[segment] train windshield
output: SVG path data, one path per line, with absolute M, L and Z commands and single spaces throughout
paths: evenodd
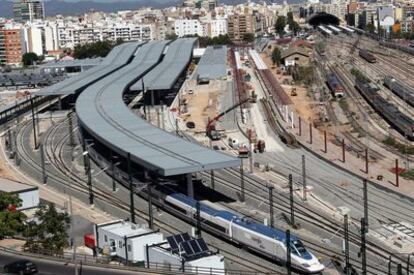
M 300 240 L 296 240 L 291 242 L 293 247 L 292 247 L 295 252 L 297 252 L 297 254 L 301 255 L 307 252 L 307 251 L 303 244 Z

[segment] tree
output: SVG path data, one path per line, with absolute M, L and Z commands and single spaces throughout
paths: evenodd
M 24 66 L 28 66 L 33 65 L 37 60 L 38 62 L 39 58 L 36 53 L 30 52 L 23 54 L 22 58 L 22 62 Z
M 276 21 L 275 25 L 275 29 L 276 33 L 278 33 L 281 37 L 284 33 L 284 31 L 286 24 L 286 18 L 283 16 L 279 16 Z
M 287 15 L 287 20 L 286 20 L 288 25 L 291 25 L 294 21 L 293 17 L 293 13 L 292 12 L 288 12 Z
M 289 23 L 289 28 L 293 33 L 296 37 L 297 34 L 300 30 L 301 29 L 299 24 L 295 21 L 293 21 L 290 25 Z
M 243 41 L 247 43 L 250 43 L 254 41 L 254 37 L 255 38 L 253 33 L 245 33 L 243 37 Z
M 279 48 L 277 47 L 275 47 L 272 52 L 271 58 L 274 65 L 277 64 L 278 67 L 281 63 L 281 52 Z
M 25 215 L 19 211 L 15 209 L 21 206 L 21 199 L 15 194 L 4 193 L 0 193 L 0 239 L 3 239 L 5 237 L 12 237 L 19 233 L 23 230 L 24 226 L 23 222 L 25 218 Z
M 227 34 L 225 35 L 220 35 L 216 37 L 213 37 L 213 38 L 205 36 L 206 37 L 199 37 L 199 43 L 200 47 L 205 47 L 213 45 L 231 45 L 232 43 L 232 42 L 229 36 Z
M 121 38 L 117 38 L 115 44 L 115 45 L 119 45 L 124 43 L 124 40 Z
M 34 216 L 38 219 L 38 223 L 32 222 L 28 224 L 27 236 L 28 238 L 26 245 L 29 249 L 40 248 L 52 251 L 59 253 L 63 251 L 63 249 L 69 246 L 67 230 L 70 228 L 70 218 L 68 214 L 58 212 L 54 204 L 50 203 L 51 204 L 42 204 Z
M 100 57 L 104 57 L 111 51 L 115 44 L 110 43 L 112 42 L 106 41 L 96 41 L 98 42 L 88 43 L 83 45 L 79 45 L 75 46 L 74 53 L 74 57 L 77 59 L 93 58 Z
M 170 33 L 172 34 L 166 34 L 165 39 L 168 40 L 174 40 L 178 38 L 178 36 L 174 33 Z
M 375 29 L 375 27 L 372 23 L 368 23 L 365 28 L 366 31 L 370 33 L 374 33 Z

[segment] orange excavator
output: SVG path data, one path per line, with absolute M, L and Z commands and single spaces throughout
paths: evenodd
M 215 123 L 223 116 L 238 107 L 245 103 L 250 102 L 255 102 L 255 99 L 251 97 L 248 98 L 234 105 L 228 109 L 222 112 L 216 116 L 212 119 L 208 121 L 206 128 L 206 135 L 213 141 L 221 139 L 221 135 L 217 129 L 216 128 Z

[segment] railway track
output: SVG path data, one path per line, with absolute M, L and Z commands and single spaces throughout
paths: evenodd
M 391 137 L 396 140 L 403 144 L 406 142 L 404 138 L 401 137 L 401 135 L 390 131 L 388 124 L 381 118 L 376 113 L 372 108 L 358 93 L 353 86 L 349 85 L 349 83 L 353 83 L 353 81 L 348 75 L 349 73 L 343 67 L 339 66 L 335 68 L 342 82 L 346 87 L 347 91 L 351 94 L 351 98 L 354 104 L 352 105 L 357 106 L 358 112 L 362 114 L 362 117 L 369 118 L 375 127 L 373 128 L 381 128 L 380 132 L 375 129 L 375 134 L 362 125 L 354 117 L 350 117 L 353 127 L 357 129 L 361 133 L 366 136 L 370 136 L 371 140 L 376 141 L 376 144 L 381 147 L 388 151 L 392 152 L 396 155 L 403 159 L 407 159 L 407 156 L 394 148 L 387 145 L 382 142 L 388 137 Z M 374 155 L 378 153 L 374 151 L 375 150 L 370 151 L 370 155 Z M 414 157 L 408 157 L 410 161 L 414 161 Z M 365 110 L 371 110 L 368 112 Z
M 406 114 L 411 118 L 414 118 L 414 110 L 411 106 L 407 106 L 403 99 L 390 90 L 384 86 L 382 82 L 385 76 L 388 75 L 387 72 L 379 68 L 376 64 L 378 63 L 367 65 L 360 60 L 356 58 L 351 58 L 354 65 L 360 68 L 363 66 L 368 66 L 372 72 L 374 72 L 378 76 L 381 82 L 382 83 L 378 83 L 376 77 L 371 74 L 366 74 L 369 79 L 370 79 L 372 83 L 378 84 L 377 86 L 380 90 L 383 97 L 390 101 L 402 112 Z
M 315 211 L 310 209 L 299 200 L 296 200 L 295 205 L 295 212 L 299 219 L 307 223 L 312 224 L 322 229 L 331 234 L 343 234 L 342 225 L 332 219 L 327 218 Z M 267 192 L 267 188 L 263 182 L 248 175 L 245 175 L 245 182 L 249 184 L 245 187 L 249 197 L 257 201 L 260 205 L 269 206 L 266 200 L 263 200 L 258 190 L 260 190 L 263 194 Z M 381 274 L 377 272 L 386 273 L 387 264 L 387 260 L 390 254 L 389 250 L 386 249 L 368 240 L 367 244 L 368 246 L 366 250 L 381 258 L 381 263 L 384 265 L 382 269 L 378 268 L 376 263 L 371 264 L 370 267 L 373 274 Z M 325 249 L 326 245 L 314 241 L 301 235 L 301 239 L 312 245 L 319 252 L 324 255 L 332 257 L 333 256 L 341 258 L 342 254 L 340 252 L 329 249 Z M 290 211 L 289 200 L 288 195 L 279 190 L 276 194 L 280 196 L 276 199 L 277 204 L 273 207 L 282 212 L 289 213 Z M 239 191 L 240 187 L 234 184 L 235 180 L 226 180 L 219 175 L 215 177 L 220 183 L 227 186 L 237 192 Z M 360 246 L 360 236 L 355 233 L 351 233 L 350 239 L 353 244 L 358 247 Z M 225 170 L 239 180 L 238 176 L 238 172 L 231 169 L 227 169 Z M 354 257 L 353 262 L 358 263 L 358 257 Z M 254 189 L 249 190 L 248 185 L 252 186 Z M 255 218 L 250 215 L 251 218 L 255 219 L 259 222 L 262 222 L 256 218 Z M 359 221 L 354 220 L 354 224 L 358 224 Z M 400 264 L 405 260 L 400 258 Z M 234 209 L 239 211 L 241 209 Z
M 59 184 L 66 186 L 65 188 L 78 192 L 84 195 L 88 195 L 86 179 L 77 174 L 73 174 L 72 167 L 68 167 L 63 158 L 68 140 L 68 136 L 61 137 L 56 141 L 56 135 L 63 132 L 59 131 L 65 127 L 63 122 L 58 124 L 58 127 L 53 128 L 44 135 L 44 141 L 48 144 L 53 146 L 53 149 L 49 148 L 45 151 L 48 162 L 53 166 L 55 174 L 48 168 L 48 179 L 53 180 Z M 269 274 L 284 274 L 275 270 L 269 272 L 269 265 L 260 263 L 249 259 L 226 249 L 209 244 L 213 247 L 222 251 L 226 258 L 236 263 L 241 266 L 258 274 L 264 273 Z M 27 143 L 23 143 L 25 138 L 31 130 L 31 124 L 27 123 L 22 129 L 18 136 L 21 146 L 19 154 L 22 161 L 34 171 L 40 174 L 42 169 L 38 162 L 40 162 L 32 157 L 31 149 L 23 145 Z M 96 184 L 94 184 L 94 192 L 95 198 L 124 212 L 129 213 L 129 204 L 113 195 L 114 194 Z M 162 219 L 154 217 L 154 222 L 157 227 L 168 233 L 173 234 L 180 231 L 180 228 L 165 223 Z M 135 210 L 142 219 L 148 220 L 148 214 L 135 206 Z M 72 183 L 67 186 L 68 181 Z M 232 274 L 231 269 L 229 274 Z M 241 271 L 233 272 L 236 273 Z
M 299 201 L 295 211 L 300 220 L 324 230 L 330 234 L 334 234 L 343 233 L 341 225 L 335 220 L 329 219 L 315 211 L 308 209 L 310 208 Z M 215 181 L 232 190 L 234 194 L 240 192 L 240 187 L 235 183 L 240 182 L 240 172 L 233 169 L 226 169 L 223 171 L 216 171 L 215 176 Z M 254 190 L 245 186 L 249 198 L 254 199 L 258 205 L 268 206 L 267 200 L 263 200 L 263 196 L 268 192 L 264 182 L 246 175 L 244 177 L 246 183 L 253 186 Z M 379 257 L 382 261 L 383 268 L 378 268 L 376 263 L 372 263 L 369 267 L 372 274 L 386 274 L 387 260 L 390 255 L 387 250 L 376 244 L 371 242 L 366 242 L 370 246 L 367 250 Z M 303 239 L 312 249 L 329 258 L 344 259 L 340 251 L 326 248 L 326 244 L 316 242 L 316 241 L 299 234 L 301 239 Z M 277 203 L 274 208 L 284 213 L 290 213 L 290 208 L 288 194 L 277 192 L 280 197 L 276 198 Z M 360 238 L 358 234 L 352 233 L 350 240 L 356 246 L 360 247 Z M 242 210 L 237 207 L 232 207 L 227 204 L 220 204 L 224 207 L 240 214 Z M 384 216 L 371 214 L 371 218 L 376 218 L 393 222 Z M 205 172 L 201 175 L 208 181 L 212 175 Z M 252 217 L 249 213 L 241 213 L 243 214 L 250 217 L 258 222 L 263 222 L 256 217 Z M 228 173 L 235 179 L 226 179 L 223 173 Z M 351 261 L 355 264 L 359 264 L 358 257 L 354 257 Z M 347 190 L 343 190 L 342 195 L 352 197 Z M 185 133 L 181 131 L 181 137 L 191 140 Z M 378 209 L 374 214 L 382 213 L 382 209 Z M 359 220 L 353 219 L 354 224 L 359 224 Z M 371 209 L 376 207 L 371 205 Z M 400 263 L 405 260 L 400 259 Z

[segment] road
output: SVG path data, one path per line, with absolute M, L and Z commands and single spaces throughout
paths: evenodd
M 17 260 L 26 259 L 31 261 L 37 265 L 39 271 L 38 275 L 71 275 L 75 274 L 75 265 L 69 264 L 62 262 L 56 262 L 43 259 L 28 257 L 1 252 L 0 255 L 0 264 L 1 272 L 3 272 L 3 267 L 7 264 Z M 76 274 L 82 275 L 106 275 L 117 274 L 122 275 L 133 274 L 137 274 L 137 272 L 124 271 L 113 269 L 106 268 L 91 267 L 83 265 L 82 268 L 82 272 Z M 139 274 L 145 274 L 144 272 Z

